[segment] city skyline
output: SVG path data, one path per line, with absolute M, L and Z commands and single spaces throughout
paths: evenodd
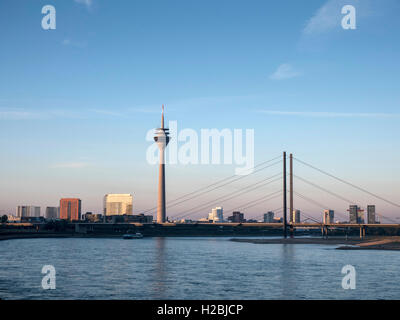
M 40 28 L 40 3 L 26 3 L 23 9 L 10 0 L 1 4 L 0 23 L 8 25 L 0 33 L 8 44 L 0 53 L 0 59 L 9 62 L 0 76 L 0 124 L 2 156 L 0 160 L 0 214 L 13 213 L 17 205 L 24 203 L 45 207 L 56 206 L 61 197 L 82 198 L 82 212 L 102 212 L 102 196 L 109 193 L 129 193 L 135 196 L 134 213 L 156 206 L 157 167 L 146 162 L 146 150 L 152 142 L 146 141 L 146 132 L 158 126 L 160 104 L 166 103 L 167 122 L 177 120 L 180 129 L 189 128 L 198 131 L 203 128 L 255 129 L 255 165 L 278 155 L 285 150 L 314 165 L 394 201 L 399 197 L 400 182 L 398 168 L 400 153 L 393 148 L 400 137 L 398 128 L 400 95 L 397 58 L 400 48 L 395 36 L 400 22 L 395 17 L 400 5 L 390 0 L 383 6 L 375 2 L 345 1 L 358 7 L 357 29 L 349 31 L 340 29 L 340 11 L 335 15 L 339 22 L 333 25 L 321 15 L 321 7 L 334 12 L 344 1 L 311 1 L 304 4 L 290 3 L 294 10 L 286 11 L 285 2 L 265 4 L 257 1 L 246 9 L 235 3 L 214 3 L 210 12 L 211 3 L 163 5 L 151 9 L 149 4 L 128 4 L 122 11 L 120 5 L 93 1 L 90 8 L 73 1 L 53 1 L 57 12 L 57 30 L 45 31 Z M 233 166 L 227 165 L 166 165 L 167 201 L 233 174 Z M 340 186 L 322 177 L 312 175 L 316 182 L 346 196 L 366 210 L 368 204 L 376 204 L 378 212 L 393 218 L 400 215 L 396 208 Z M 229 209 L 280 188 L 277 184 L 220 205 Z M 214 198 L 278 172 L 279 166 L 214 194 Z M 248 217 L 279 207 L 280 198 L 245 211 Z M 337 213 L 345 213 L 349 205 L 321 194 L 321 198 Z M 295 198 L 295 208 L 314 214 L 323 210 Z M 307 195 L 315 190 L 296 181 L 294 185 Z M 166 216 L 194 207 L 195 203 L 169 211 Z M 306 169 L 296 166 L 294 170 L 308 176 Z M 285 13 L 286 18 L 276 17 L 275 12 Z M 317 24 L 323 27 L 319 32 L 314 29 Z M 6 32 L 10 27 L 15 31 L 12 35 Z M 146 11 L 147 19 L 138 13 Z M 8 12 L 16 12 L 12 19 Z
M 320 222 L 326 224 L 332 224 L 342 222 L 369 224 L 381 223 L 381 219 L 388 219 L 383 217 L 376 219 L 376 214 L 380 217 L 380 214 L 375 212 L 375 205 L 368 204 L 365 210 L 361 207 L 356 205 L 349 205 L 348 214 L 346 218 L 342 212 L 340 219 L 334 219 L 334 210 L 328 209 L 323 209 L 321 213 L 320 221 L 314 219 L 308 215 L 301 217 L 301 210 L 295 209 L 290 216 L 290 223 L 298 223 L 307 221 Z M 135 213 L 131 211 L 132 207 L 132 195 L 128 194 L 108 194 L 104 196 L 104 206 L 103 213 L 86 212 L 85 214 L 104 216 L 118 216 L 125 215 L 129 216 L 138 215 L 144 215 L 141 212 Z M 198 216 L 193 219 L 190 217 L 186 218 L 174 217 L 167 221 L 184 222 L 198 221 L 202 222 L 206 221 L 219 222 L 244 222 L 245 213 L 236 210 L 231 210 L 226 214 L 232 213 L 232 215 L 224 219 L 222 207 L 215 207 L 205 216 Z M 44 218 L 49 220 L 60 219 L 60 207 L 52 207 L 46 206 L 42 215 L 41 211 L 41 207 L 29 205 L 18 205 L 15 213 L 9 216 L 16 218 Z M 282 209 L 271 211 L 261 214 L 256 217 L 248 217 L 252 220 L 260 222 L 273 222 L 274 219 L 282 220 L 282 217 L 274 217 L 275 213 L 282 216 Z M 150 214 L 154 219 L 155 223 L 157 220 L 157 216 Z M 357 213 L 355 213 L 353 208 L 357 208 Z M 60 201 L 65 200 L 72 200 L 70 199 L 60 199 Z M 367 211 L 365 215 L 363 211 Z

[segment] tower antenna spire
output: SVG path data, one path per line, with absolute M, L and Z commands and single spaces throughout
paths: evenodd
M 162 104 L 162 110 L 161 125 L 161 129 L 164 129 L 164 104 Z

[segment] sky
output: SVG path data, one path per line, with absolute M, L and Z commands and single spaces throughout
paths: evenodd
M 160 125 L 161 104 L 165 104 L 166 123 L 177 121 L 179 130 L 190 128 L 200 135 L 201 129 L 254 129 L 254 161 L 256 165 L 287 152 L 302 160 L 394 202 L 400 203 L 399 162 L 400 81 L 399 2 L 395 0 L 224 1 L 158 1 L 52 0 L 41 1 L 3 0 L 0 4 L 0 214 L 14 213 L 16 205 L 37 205 L 42 207 L 57 206 L 61 197 L 80 197 L 84 211 L 102 213 L 103 196 L 108 193 L 133 193 L 135 213 L 154 207 L 157 199 L 157 166 L 147 161 L 146 153 L 152 142 L 146 139 L 147 132 Z M 281 189 L 279 181 L 224 202 L 212 202 L 218 197 L 231 193 L 282 171 L 279 163 L 204 196 L 168 209 L 167 216 L 177 215 L 203 203 L 210 206 L 194 213 L 195 218 L 205 217 L 212 207 L 223 206 L 227 217 L 229 210 Z M 236 164 L 166 164 L 167 201 L 235 174 Z M 295 162 L 295 174 L 345 197 L 365 208 L 367 204 L 376 204 L 378 213 L 394 218 L 400 217 L 399 208 L 344 185 Z M 322 207 L 295 196 L 295 207 L 319 219 L 324 206 L 333 209 L 345 219 L 348 203 L 295 179 L 295 191 L 319 202 Z M 248 218 L 282 206 L 281 197 L 243 210 Z M 50 4 L 56 8 L 56 30 L 42 29 L 42 7 Z M 341 7 L 352 4 L 356 10 L 356 29 L 343 29 Z

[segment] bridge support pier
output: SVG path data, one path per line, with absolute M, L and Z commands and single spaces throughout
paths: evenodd
M 322 237 L 325 239 L 329 238 L 328 237 L 328 227 L 326 226 L 322 226 L 321 229 Z
M 365 230 L 365 226 L 360 226 L 360 239 L 364 239 L 365 237 L 365 233 L 366 235 Z

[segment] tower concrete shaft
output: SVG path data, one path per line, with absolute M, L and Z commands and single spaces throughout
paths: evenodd
M 164 127 L 164 105 L 162 106 L 161 127 L 156 130 L 154 139 L 157 144 L 159 148 L 159 155 L 160 153 L 159 162 L 159 173 L 158 190 L 157 213 L 157 223 L 162 223 L 166 222 L 166 208 L 165 185 L 165 149 L 168 144 L 169 140 L 169 129 Z
M 157 212 L 157 223 L 164 223 L 166 220 L 166 208 L 165 189 L 165 164 L 166 163 L 160 162 L 164 160 L 164 149 L 162 152 L 160 149 L 160 157 L 159 172 L 158 191 Z

